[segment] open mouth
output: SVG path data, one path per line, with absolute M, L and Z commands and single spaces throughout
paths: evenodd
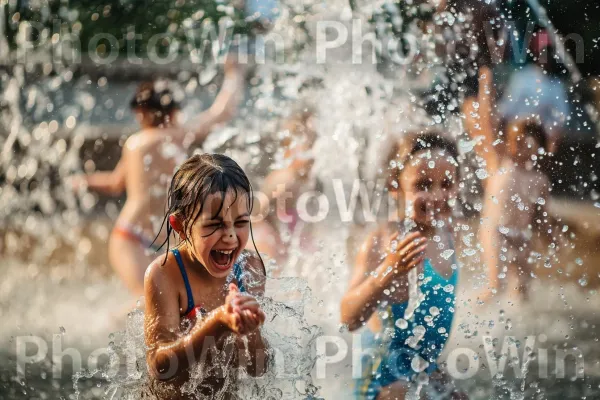
M 210 251 L 210 256 L 213 262 L 218 269 L 222 270 L 226 270 L 230 268 L 232 264 L 233 259 L 236 249 L 232 249 L 228 250 L 220 249 L 219 250 L 215 249 Z

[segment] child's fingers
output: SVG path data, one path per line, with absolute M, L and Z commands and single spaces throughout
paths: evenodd
M 249 307 L 255 307 L 255 305 L 259 305 L 257 301 L 254 297 L 250 296 L 246 296 L 242 297 L 243 296 L 238 296 L 231 302 L 235 306 L 244 308 Z
M 245 310 L 238 314 L 241 316 L 243 322 L 244 328 L 244 332 L 249 332 L 253 330 L 255 326 L 255 324 L 252 318 L 252 313 L 247 310 Z
M 237 293 L 235 292 L 239 292 L 239 290 L 236 284 L 232 282 L 232 283 L 229 284 L 229 293 L 231 294 L 232 292 Z
M 419 232 L 413 232 L 409 234 L 399 243 L 397 249 L 402 249 L 409 245 L 409 244 L 417 239 L 422 238 L 422 234 Z
M 412 261 L 413 258 L 423 253 L 427 246 L 427 244 L 424 244 L 419 247 L 415 249 L 409 253 L 404 257 L 402 261 L 404 262 L 408 261 Z
M 243 305 L 235 306 L 234 308 L 237 312 L 241 312 L 247 310 L 253 313 L 257 313 L 260 308 L 260 306 L 257 302 L 253 301 L 255 302 L 250 302 L 242 304 Z
M 427 240 L 423 238 L 419 238 L 407 243 L 407 245 L 401 248 L 400 249 L 398 253 L 403 259 L 407 259 L 409 254 L 411 254 L 414 250 L 426 245 L 427 241 Z
M 242 320 L 239 314 L 237 313 L 233 313 L 231 317 L 232 319 L 232 327 L 231 327 L 234 332 L 238 333 L 243 329 L 243 325 Z
M 260 325 L 264 324 L 265 320 L 266 320 L 266 316 L 264 312 L 263 311 L 259 309 L 257 313 L 256 314 L 259 321 Z
M 407 269 L 409 270 L 414 268 L 420 264 L 424 259 L 424 256 L 422 255 L 420 256 L 418 256 L 411 262 L 407 265 Z

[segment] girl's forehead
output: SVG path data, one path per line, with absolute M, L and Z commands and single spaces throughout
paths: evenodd
M 228 215 L 237 216 L 242 214 L 249 213 L 249 204 L 248 200 L 249 194 L 243 191 L 231 189 L 226 192 L 217 192 L 209 194 L 205 199 L 202 212 L 202 217 L 210 219 L 216 216 L 223 216 Z
M 418 179 L 422 177 L 434 177 L 438 176 L 442 177 L 448 175 L 455 175 L 457 168 L 456 163 L 452 156 L 444 152 L 434 150 L 429 154 L 424 154 L 424 151 L 416 153 L 410 161 L 405 164 L 401 176 L 405 179 Z

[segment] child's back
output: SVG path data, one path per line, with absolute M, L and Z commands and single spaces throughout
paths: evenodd
M 167 191 L 174 169 L 186 159 L 186 151 L 182 142 L 184 131 L 180 128 L 175 127 L 164 129 L 146 129 L 135 134 L 128 139 L 125 144 L 122 157 L 125 164 L 125 180 L 127 199 L 116 224 L 127 224 L 139 229 L 142 235 L 153 239 L 159 230 L 166 201 Z M 157 242 L 161 243 L 165 238 L 159 237 Z

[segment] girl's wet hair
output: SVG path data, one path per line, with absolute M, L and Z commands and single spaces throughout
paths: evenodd
M 167 211 L 161 226 L 161 232 L 166 223 L 167 239 L 161 244 L 161 248 L 166 244 L 168 252 L 171 234 L 175 232 L 169 221 L 169 217 L 174 216 L 180 220 L 186 237 L 191 238 L 191 228 L 203 211 L 208 196 L 217 193 L 221 195 L 219 207 L 213 216 L 217 216 L 223 208 L 227 193 L 235 193 L 234 201 L 241 195 L 247 195 L 247 206 L 250 214 L 253 207 L 253 192 L 251 184 L 247 176 L 240 166 L 231 158 L 221 154 L 196 154 L 184 162 L 174 174 L 168 193 Z M 253 239 L 252 226 L 250 221 L 250 234 L 256 253 L 260 256 Z
M 175 100 L 173 92 L 169 88 L 167 83 L 163 81 L 149 81 L 141 83 L 138 87 L 134 96 L 129 103 L 132 110 L 143 110 L 153 114 L 155 125 L 161 125 L 167 117 L 180 108 L 179 103 Z
M 396 189 L 394 182 L 398 185 L 398 178 L 405 164 L 417 153 L 424 150 L 432 150 L 436 149 L 444 151 L 447 155 L 452 157 L 455 162 L 457 162 L 459 155 L 456 143 L 445 135 L 440 132 L 434 131 L 428 131 L 420 133 L 411 133 L 406 135 L 401 139 L 396 141 L 392 147 L 388 156 L 385 168 L 389 170 L 387 186 L 389 190 Z M 458 163 L 456 165 L 458 172 Z
M 506 129 L 510 130 L 514 129 L 520 134 L 524 137 L 530 136 L 538 143 L 540 147 L 546 150 L 547 148 L 548 136 L 546 131 L 541 121 L 537 118 L 527 118 L 514 121 L 506 122 Z M 513 133 L 509 133 L 512 135 Z

